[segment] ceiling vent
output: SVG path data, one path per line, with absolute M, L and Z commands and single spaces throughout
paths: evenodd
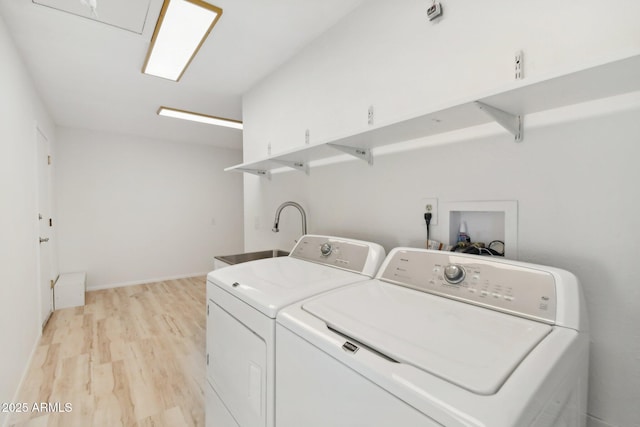
M 40 5 L 85 18 L 139 34 L 142 34 L 150 4 L 150 0 L 31 0 L 35 4 Z

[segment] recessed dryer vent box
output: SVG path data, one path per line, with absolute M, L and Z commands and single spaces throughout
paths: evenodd
M 452 245 L 456 243 L 461 223 L 466 223 L 467 233 L 470 237 L 472 242 L 481 242 L 488 244 L 494 240 L 502 240 L 505 244 L 505 258 L 518 259 L 517 212 L 517 201 L 460 201 L 458 202 L 445 202 L 441 204 L 441 218 L 443 230 L 448 233 L 448 244 Z

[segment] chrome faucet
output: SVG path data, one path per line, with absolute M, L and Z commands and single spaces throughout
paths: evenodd
M 307 233 L 306 215 L 304 210 L 301 205 L 292 201 L 288 201 L 281 204 L 277 209 L 275 216 L 274 225 L 272 229 L 273 232 L 279 232 L 279 224 L 280 216 L 281 212 L 285 207 L 290 206 L 297 208 L 301 215 L 302 219 L 302 232 L 305 236 Z

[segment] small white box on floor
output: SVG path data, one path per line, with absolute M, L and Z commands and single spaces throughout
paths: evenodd
M 56 310 L 69 307 L 84 306 L 85 302 L 86 280 L 86 273 L 82 272 L 78 272 L 74 273 L 65 273 L 60 275 L 54 287 L 54 309 Z

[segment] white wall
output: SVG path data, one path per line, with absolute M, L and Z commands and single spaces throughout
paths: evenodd
M 40 318 L 37 268 L 38 260 L 36 153 L 36 124 L 44 131 L 51 142 L 55 136 L 52 123 L 44 109 L 25 68 L 10 37 L 4 22 L 0 17 L 0 91 L 0 162 L 0 332 L 3 348 L 0 354 L 0 402 L 11 402 L 25 371 L 35 345 L 40 336 Z M 8 414 L 0 413 L 0 425 L 4 425 Z
M 175 143 L 138 137 L 64 128 L 58 131 L 58 143 L 56 160 L 60 271 L 64 272 L 87 271 L 88 289 L 144 282 L 205 273 L 213 269 L 213 256 L 241 252 L 243 247 L 242 211 L 242 175 L 225 173 L 222 169 L 240 161 L 242 151 L 222 149 L 203 145 Z
M 516 145 L 504 131 L 488 125 L 418 141 L 424 148 L 376 156 L 374 167 L 355 161 L 314 168 L 309 177 L 293 172 L 274 175 L 271 181 L 249 175 L 245 176 L 245 250 L 276 246 L 289 250 L 294 236 L 276 236 L 269 231 L 276 206 L 286 199 L 298 201 L 308 210 L 310 232 L 342 235 L 381 242 L 387 250 L 399 245 L 423 246 L 425 237 L 420 198 L 437 197 L 441 202 L 461 200 L 517 200 L 519 205 L 518 234 L 520 259 L 566 268 L 580 277 L 588 302 L 592 333 L 589 409 L 591 426 L 637 426 L 640 419 L 640 291 L 632 274 L 637 250 L 640 171 L 637 167 L 639 132 L 640 94 L 636 93 L 525 118 L 525 141 Z M 512 80 L 513 53 L 521 48 L 525 54 L 525 77 L 536 77 L 625 52 L 640 50 L 639 4 L 619 0 L 603 5 L 593 0 L 579 2 L 517 2 L 502 0 L 488 4 L 469 0 L 444 3 L 445 18 L 431 25 L 423 13 L 428 2 L 409 0 L 393 2 L 369 1 L 247 94 L 243 105 L 245 161 L 265 157 L 270 142 L 274 153 L 303 145 L 305 129 L 310 129 L 312 142 L 366 128 L 367 106 L 374 105 L 377 123 L 387 123 L 433 106 L 504 85 Z M 434 237 L 445 239 L 446 231 L 434 226 Z M 298 232 L 296 219 L 291 219 L 290 233 Z

